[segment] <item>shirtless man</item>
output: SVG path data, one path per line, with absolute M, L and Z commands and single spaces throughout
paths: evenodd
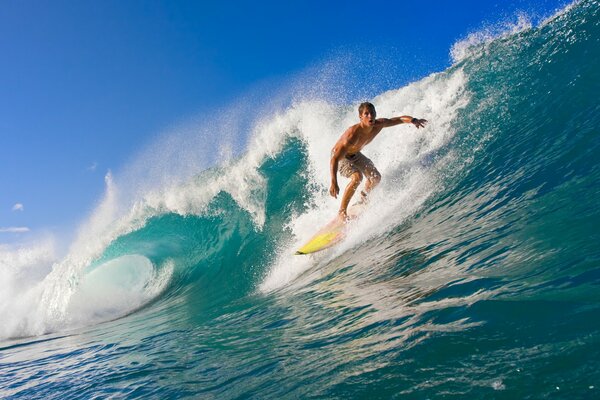
M 364 202 L 367 196 L 372 189 L 380 183 L 381 176 L 370 159 L 363 155 L 360 151 L 375 138 L 382 129 L 404 123 L 411 123 L 418 128 L 423 127 L 428 121 L 407 116 L 394 117 L 389 119 L 385 118 L 376 119 L 376 111 L 373 104 L 367 102 L 361 104 L 358 109 L 360 122 L 348 128 L 338 140 L 332 150 L 332 155 L 330 164 L 331 178 L 330 194 L 336 199 L 339 192 L 337 178 L 338 168 L 341 175 L 350 179 L 342 197 L 339 214 L 342 219 L 348 219 L 347 209 L 351 199 L 362 180 L 364 175 L 367 179 L 364 190 L 360 193 Z

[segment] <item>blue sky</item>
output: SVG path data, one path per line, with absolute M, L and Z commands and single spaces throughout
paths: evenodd
M 262 2 L 258 1 L 216 2 L 184 1 L 14 1 L 0 3 L 0 192 L 0 243 L 23 240 L 43 230 L 71 229 L 92 210 L 104 191 L 104 176 L 108 170 L 118 170 L 142 147 L 161 132 L 186 117 L 231 103 L 243 93 L 263 81 L 283 81 L 341 52 L 371 51 L 391 60 L 401 59 L 405 72 L 398 86 L 450 66 L 449 50 L 453 43 L 488 24 L 514 19 L 517 11 L 525 11 L 534 17 L 548 14 L 568 3 L 560 0 L 455 1 L 340 1 Z

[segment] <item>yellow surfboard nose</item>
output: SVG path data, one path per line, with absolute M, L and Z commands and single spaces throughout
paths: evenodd
M 333 244 L 336 239 L 340 236 L 341 232 L 339 231 L 334 231 L 332 232 L 326 232 L 315 236 L 307 243 L 298 250 L 295 254 L 300 255 L 308 254 L 325 248 L 329 245 Z

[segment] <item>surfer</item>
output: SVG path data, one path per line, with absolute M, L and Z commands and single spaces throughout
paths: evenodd
M 361 202 L 366 201 L 369 192 L 380 183 L 381 176 L 371 160 L 362 154 L 361 150 L 374 139 L 382 129 L 404 123 L 411 123 L 418 128 L 423 127 L 428 122 L 424 119 L 419 119 L 408 116 L 376 119 L 376 111 L 373 104 L 366 102 L 361 104 L 358 109 L 360 122 L 348 128 L 341 136 L 333 148 L 330 165 L 331 179 L 330 193 L 335 199 L 339 193 L 339 188 L 337 180 L 337 171 L 341 175 L 350 179 L 342 197 L 339 212 L 341 218 L 348 220 L 347 209 L 351 199 L 365 176 L 366 180 L 364 189 L 361 193 Z

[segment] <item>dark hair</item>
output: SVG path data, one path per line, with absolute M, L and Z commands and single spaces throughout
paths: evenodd
M 364 102 L 360 104 L 358 109 L 359 115 L 363 115 L 362 114 L 365 109 L 365 108 L 369 108 L 369 109 L 374 115 L 376 112 L 375 107 L 372 103 L 368 102 Z

